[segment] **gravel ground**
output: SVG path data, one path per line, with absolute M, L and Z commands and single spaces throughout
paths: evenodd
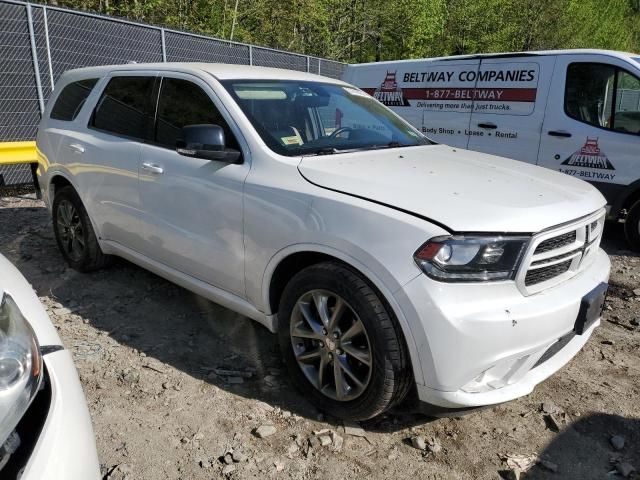
M 519 470 L 529 470 L 520 478 L 597 479 L 626 477 L 640 479 L 640 440 L 640 256 L 626 250 L 619 225 L 608 225 L 604 245 L 613 262 L 611 288 L 602 325 L 573 361 L 525 398 L 456 419 L 433 419 L 401 412 L 358 425 L 345 425 L 316 411 L 290 386 L 281 365 L 275 339 L 263 327 L 122 260 L 108 270 L 86 275 L 67 269 L 55 245 L 49 215 L 41 202 L 27 198 L 0 199 L 0 252 L 14 262 L 37 291 L 65 345 L 73 353 L 90 408 L 105 479 L 316 478 L 428 478 L 477 479 L 517 478 Z

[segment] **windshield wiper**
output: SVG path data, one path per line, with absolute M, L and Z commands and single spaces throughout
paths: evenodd
M 371 150 L 390 148 L 400 148 L 414 146 L 416 145 L 411 145 L 401 144 L 396 141 L 392 141 L 388 143 L 383 145 L 373 145 L 365 148 Z
M 329 155 L 343 153 L 349 153 L 373 150 L 389 148 L 397 148 L 413 146 L 414 145 L 407 145 L 401 144 L 396 141 L 392 141 L 387 144 L 381 145 L 373 145 L 354 148 L 346 149 L 338 149 L 334 147 L 323 147 L 317 150 L 311 151 L 305 155 L 314 155 L 318 156 L 323 155 Z
M 339 153 L 341 151 L 333 147 L 324 147 L 312 152 L 312 153 L 316 155 L 327 155 Z

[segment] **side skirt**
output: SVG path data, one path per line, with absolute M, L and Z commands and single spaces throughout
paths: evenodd
M 116 242 L 102 240 L 101 245 L 106 253 L 119 256 L 188 290 L 249 318 L 265 326 L 270 332 L 275 333 L 277 329 L 277 320 L 275 315 L 266 315 L 244 299 L 239 296 L 216 287 L 140 254 Z

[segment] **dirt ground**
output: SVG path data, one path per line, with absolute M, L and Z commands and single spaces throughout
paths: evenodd
M 626 250 L 619 225 L 608 225 L 604 245 L 613 262 L 610 293 L 602 325 L 575 359 L 525 398 L 460 418 L 434 419 L 406 413 L 387 415 L 361 425 L 347 425 L 322 415 L 291 387 L 281 366 L 275 338 L 259 325 L 122 260 L 109 269 L 91 274 L 80 274 L 66 267 L 55 245 L 48 213 L 39 200 L 0 199 L 0 252 L 14 262 L 37 291 L 65 345 L 73 353 L 92 415 L 98 451 L 106 479 L 317 478 L 329 479 L 360 478 L 480 479 L 515 478 L 513 467 L 534 464 L 523 477 L 570 479 L 640 478 L 640 445 L 640 256 Z M 261 439 L 254 432 L 260 426 L 265 433 L 276 432 Z

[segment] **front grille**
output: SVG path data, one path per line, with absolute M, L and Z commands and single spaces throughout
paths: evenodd
M 573 260 L 569 260 L 564 262 L 528 271 L 525 278 L 525 285 L 527 287 L 538 284 L 558 276 L 568 271 Z
M 574 255 L 579 252 L 580 252 L 580 248 L 563 254 L 551 257 L 548 257 L 542 260 L 531 261 L 531 265 L 533 266 L 542 265 L 546 263 L 554 262 L 554 261 L 563 259 L 564 258 L 568 258 Z
M 540 254 L 549 251 L 561 248 L 572 243 L 576 241 L 577 235 L 576 231 L 574 230 L 551 238 L 544 241 L 539 244 L 535 251 L 535 254 Z
M 558 284 L 570 278 L 588 265 L 599 247 L 605 215 L 604 209 L 588 217 L 553 229 L 549 229 L 533 236 L 516 277 L 519 289 L 526 295 L 534 294 Z

